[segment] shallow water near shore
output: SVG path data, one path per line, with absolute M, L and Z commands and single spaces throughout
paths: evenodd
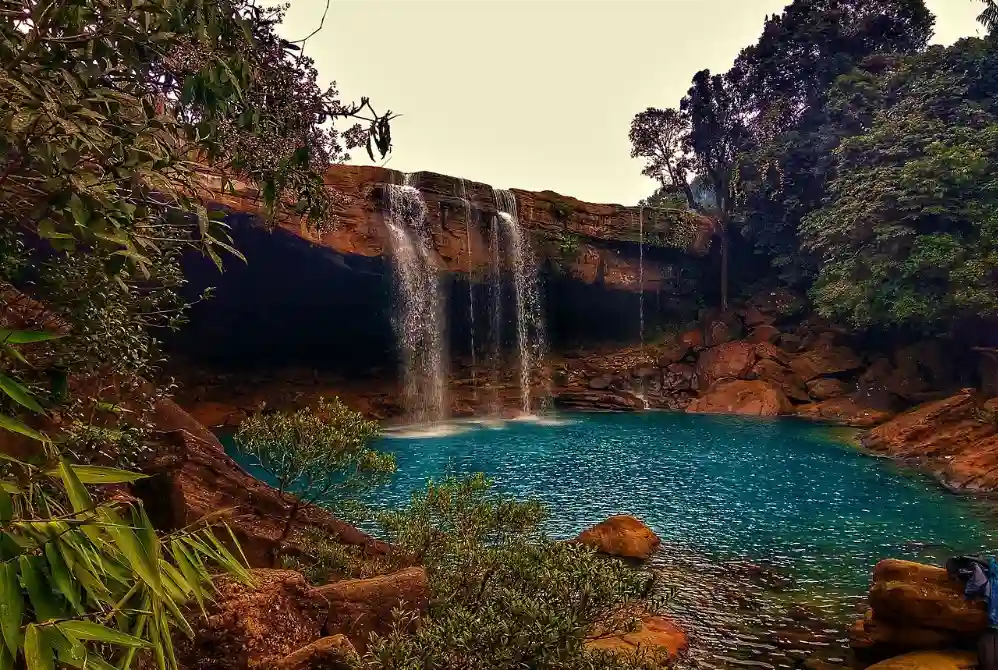
M 674 590 L 669 608 L 691 633 L 691 650 L 686 663 L 700 667 L 793 667 L 795 660 L 813 656 L 834 663 L 846 662 L 845 627 L 858 616 L 874 564 L 882 558 L 891 557 L 939 563 L 952 554 L 988 552 L 998 547 L 998 530 L 988 505 L 944 492 L 930 478 L 906 471 L 889 461 L 869 458 L 854 448 L 840 431 L 798 421 L 771 421 L 652 412 L 635 414 L 570 414 L 551 419 L 496 422 L 469 421 L 388 432 L 377 447 L 396 453 L 399 472 L 391 485 L 375 495 L 378 506 L 406 505 L 411 491 L 446 473 L 487 473 L 505 493 L 539 498 L 550 505 L 549 533 L 565 539 L 613 514 L 628 513 L 643 519 L 663 539 L 663 547 L 652 563 Z

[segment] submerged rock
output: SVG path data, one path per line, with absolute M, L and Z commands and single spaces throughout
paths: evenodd
M 627 558 L 648 559 L 661 544 L 661 540 L 650 528 L 637 518 L 627 515 L 616 515 L 580 533 L 574 541 L 593 548 L 607 555 Z
M 871 666 L 866 670 L 969 670 L 978 666 L 977 656 L 974 652 L 950 650 L 951 651 L 918 651 L 891 658 Z
M 776 416 L 790 412 L 792 406 L 783 391 L 771 382 L 760 379 L 752 380 L 725 379 L 716 383 L 702 396 L 694 400 L 687 408 L 688 413 L 706 413 L 733 414 L 749 416 Z

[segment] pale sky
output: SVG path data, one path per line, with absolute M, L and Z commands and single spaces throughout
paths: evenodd
M 488 183 L 496 187 L 551 190 L 592 202 L 634 204 L 654 190 L 655 183 L 640 174 L 641 163 L 629 157 L 628 128 L 634 114 L 650 106 L 676 106 L 698 69 L 727 70 L 742 47 L 758 39 L 766 15 L 780 11 L 790 0 L 331 0 L 324 28 L 306 46 L 324 80 L 336 80 L 345 100 L 369 96 L 379 112 L 389 109 L 403 115 L 392 124 L 394 151 L 384 166 L 407 172 L 426 170 Z M 935 42 L 948 44 L 963 36 L 981 34 L 975 19 L 982 3 L 972 0 L 925 0 L 937 18 Z M 328 0 L 293 0 L 283 33 L 290 39 L 302 38 L 316 28 Z M 353 163 L 371 164 L 364 149 L 353 152 Z

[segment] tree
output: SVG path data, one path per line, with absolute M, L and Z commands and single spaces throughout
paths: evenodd
M 860 88 L 861 96 L 851 81 L 843 81 L 831 103 L 836 112 L 861 124 L 862 132 L 845 140 L 836 153 L 836 176 L 831 182 L 826 205 L 805 217 L 801 232 L 808 247 L 820 255 L 823 263 L 812 293 L 819 310 L 828 316 L 843 318 L 860 327 L 905 328 L 933 331 L 951 329 L 964 320 L 998 316 L 998 187 L 991 167 L 997 159 L 998 119 L 993 102 L 998 92 L 998 57 L 989 41 L 964 40 L 948 50 L 937 46 L 922 54 L 910 56 Z
M 738 160 L 737 194 L 738 200 L 737 223 L 754 242 L 756 252 L 768 256 L 786 283 L 808 286 L 817 270 L 817 259 L 802 250 L 797 233 L 802 218 L 821 205 L 833 166 L 832 153 L 849 130 L 831 121 L 826 112 L 827 94 L 837 79 L 861 69 L 877 70 L 889 56 L 923 51 L 932 33 L 934 19 L 921 0 L 829 0 L 822 2 L 796 0 L 780 14 L 768 18 L 758 42 L 742 51 L 728 76 L 739 80 L 736 93 L 753 138 L 748 150 Z
M 658 181 L 662 192 L 671 189 L 685 196 L 687 206 L 693 208 L 696 204 L 689 188 L 690 168 L 684 145 L 689 132 L 689 120 L 675 109 L 664 109 L 649 108 L 635 116 L 632 121 L 629 137 L 632 146 L 631 158 L 645 158 L 645 166 L 641 173 Z
M 251 416 L 241 423 L 234 439 L 235 447 L 241 457 L 259 466 L 271 479 L 279 494 L 287 499 L 289 507 L 282 532 L 273 548 L 272 559 L 275 564 L 302 506 L 311 504 L 342 505 L 355 501 L 357 496 L 386 481 L 395 468 L 394 456 L 370 449 L 369 445 L 379 435 L 378 423 L 364 419 L 363 415 L 350 409 L 336 399 L 331 402 L 321 400 L 315 409 L 306 408 L 290 413 L 278 412 Z
M 699 189 L 710 196 L 706 200 L 702 198 L 698 204 L 715 219 L 721 244 L 721 309 L 726 310 L 728 306 L 729 227 L 734 206 L 734 172 L 736 159 L 745 146 L 749 135 L 738 107 L 734 91 L 739 82 L 720 75 L 712 75 L 709 70 L 702 70 L 693 77 L 693 84 L 681 103 L 681 110 L 689 120 L 689 132 L 686 142 L 693 171 L 706 187 Z
M 126 669 L 134 666 L 139 651 L 150 653 L 159 670 L 174 670 L 178 667 L 171 640 L 175 629 L 194 635 L 181 610 L 189 604 L 203 605 L 211 596 L 211 573 L 220 569 L 249 584 L 250 574 L 203 522 L 164 537 L 157 535 L 140 504 L 129 500 L 94 498 L 87 486 L 126 483 L 143 477 L 139 474 L 106 467 L 72 465 L 49 448 L 32 464 L 0 453 L 0 667 L 52 668 L 56 665 L 75 668 Z
M 980 0 L 985 4 L 985 8 L 978 17 L 978 21 L 988 29 L 992 34 L 998 30 L 998 2 L 995 0 Z
M 495 492 L 484 475 L 464 479 L 449 478 L 428 484 L 425 492 L 414 492 L 410 508 L 381 515 L 380 522 L 391 544 L 426 566 L 431 590 L 429 608 L 415 633 L 407 632 L 404 620 L 391 635 L 371 641 L 368 660 L 371 669 L 390 670 L 431 667 L 442 670 L 525 668 L 577 670 L 643 670 L 661 666 L 659 657 L 622 656 L 586 649 L 585 641 L 599 625 L 606 630 L 624 630 L 633 620 L 634 607 L 656 607 L 649 597 L 654 580 L 614 559 L 601 558 L 591 548 L 549 540 L 541 530 L 546 510 L 535 501 L 518 501 Z

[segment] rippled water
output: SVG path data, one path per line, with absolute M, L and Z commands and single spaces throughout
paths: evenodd
M 693 645 L 688 663 L 709 667 L 791 667 L 795 660 L 813 655 L 833 663 L 845 662 L 845 625 L 857 616 L 873 565 L 881 558 L 894 557 L 935 562 L 955 553 L 986 551 L 998 546 L 998 533 L 983 505 L 945 493 L 927 478 L 904 472 L 891 463 L 862 455 L 830 429 L 793 421 L 760 421 L 665 413 L 571 415 L 560 421 L 513 421 L 495 424 L 450 424 L 444 429 L 386 436 L 378 447 L 396 453 L 399 476 L 379 500 L 386 505 L 405 504 L 412 490 L 450 470 L 459 473 L 486 472 L 506 492 L 543 499 L 551 508 L 550 533 L 567 538 L 612 514 L 627 513 L 640 517 L 664 540 L 663 549 L 653 561 L 676 590 L 670 608 L 689 628 Z

